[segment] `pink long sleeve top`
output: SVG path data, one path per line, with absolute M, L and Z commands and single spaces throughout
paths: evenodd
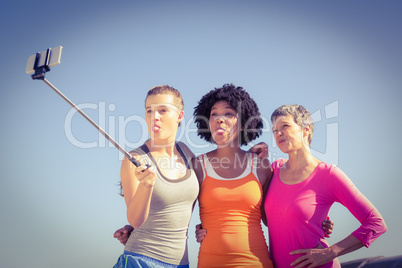
M 361 224 L 352 234 L 367 247 L 388 229 L 379 212 L 367 198 L 361 193 L 347 176 L 336 166 L 321 162 L 307 179 L 294 185 L 287 185 L 280 180 L 279 173 L 280 167 L 288 160 L 280 159 L 272 163 L 274 173 L 265 202 L 265 210 L 267 217 L 271 258 L 276 268 L 290 267 L 290 263 L 302 255 L 290 255 L 289 252 L 298 249 L 317 247 L 321 243 L 325 248 L 330 246 L 325 240 L 321 222 L 326 218 L 333 203 L 338 202 L 347 208 Z M 320 267 L 340 267 L 339 260 L 335 260 Z

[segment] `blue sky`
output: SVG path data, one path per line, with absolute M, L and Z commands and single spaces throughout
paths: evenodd
M 283 157 L 273 141 L 268 120 L 273 110 L 283 104 L 299 103 L 305 106 L 315 115 L 316 129 L 312 145 L 313 153 L 322 160 L 337 164 L 378 208 L 388 224 L 389 231 L 370 247 L 342 257 L 341 261 L 381 255 L 388 256 L 400 255 L 402 187 L 399 169 L 402 125 L 400 105 L 402 80 L 402 27 L 400 21 L 402 3 L 398 1 L 236 1 L 40 1 L 16 1 L 1 2 L 0 21 L 2 59 L 0 89 L 1 134 L 0 145 L 0 213 L 1 217 L 0 262 L 3 267 L 112 267 L 124 248 L 112 237 L 113 231 L 127 223 L 124 200 L 117 194 L 121 154 L 101 137 L 93 127 L 71 109 L 66 103 L 41 81 L 34 81 L 24 71 L 29 55 L 60 45 L 64 47 L 61 64 L 52 68 L 46 78 L 77 104 L 82 105 L 86 113 L 103 126 L 128 150 L 141 144 L 147 137 L 143 119 L 145 94 L 149 88 L 161 84 L 168 84 L 182 91 L 185 104 L 185 123 L 181 128 L 180 139 L 186 142 L 197 155 L 212 149 L 196 136 L 191 120 L 193 109 L 203 94 L 228 82 L 244 87 L 257 102 L 267 123 L 263 135 L 257 140 L 269 143 L 271 160 Z M 329 241 L 333 244 L 350 234 L 359 224 L 342 205 L 335 205 L 330 215 L 335 222 L 335 233 Z M 191 265 L 195 268 L 198 246 L 194 238 L 194 227 L 199 220 L 197 207 L 190 225 L 189 240 Z

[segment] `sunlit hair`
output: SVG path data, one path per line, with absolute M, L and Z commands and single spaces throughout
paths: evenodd
M 195 122 L 197 126 L 197 135 L 209 142 L 215 143 L 212 136 L 209 126 L 209 121 L 211 110 L 214 104 L 220 101 L 226 101 L 231 107 L 234 110 L 238 113 L 240 125 L 239 141 L 240 145 L 246 145 L 251 141 L 259 137 L 262 133 L 263 123 L 257 104 L 242 87 L 237 87 L 232 84 L 226 84 L 221 88 L 216 88 L 202 97 L 194 111 Z
M 159 85 L 150 89 L 147 94 L 145 101 L 149 96 L 154 95 L 165 94 L 169 94 L 173 95 L 176 99 L 175 103 L 177 107 L 181 110 L 184 108 L 184 104 L 182 96 L 180 92 L 176 89 L 167 85 Z
M 313 138 L 314 126 L 314 125 L 310 112 L 304 107 L 301 105 L 296 104 L 292 105 L 285 105 L 281 106 L 274 111 L 271 116 L 271 122 L 273 123 L 276 119 L 277 117 L 281 116 L 285 116 L 289 115 L 293 116 L 294 122 L 300 126 L 303 129 L 308 126 L 310 126 L 310 130 L 308 138 L 309 146 L 311 143 Z
M 145 99 L 145 103 L 147 99 L 147 98 L 152 95 L 167 94 L 173 95 L 175 98 L 174 104 L 180 109 L 178 110 L 183 110 L 184 108 L 184 102 L 181 93 L 176 89 L 170 86 L 166 85 L 159 85 L 154 87 L 149 90 Z M 179 126 L 181 125 L 181 121 L 178 125 Z

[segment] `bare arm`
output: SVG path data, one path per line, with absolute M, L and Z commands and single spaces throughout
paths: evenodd
M 257 154 L 258 158 L 267 158 L 269 156 L 268 149 L 268 145 L 264 142 L 260 142 L 248 150 L 248 152 Z
M 338 257 L 356 250 L 364 246 L 362 242 L 352 235 L 349 235 L 348 237 L 337 243 L 328 248 L 302 249 L 297 250 L 290 252 L 291 255 L 300 254 L 305 254 L 291 263 L 291 267 L 297 265 L 296 268 L 301 267 L 314 267 L 322 265 L 329 262 Z
M 341 241 L 337 243 L 330 247 L 331 249 L 331 251 L 333 251 L 335 255 L 335 257 L 338 257 L 343 255 L 354 251 L 363 247 L 364 247 L 364 244 L 354 236 L 353 235 L 349 235 L 348 237 Z
M 257 162 L 256 168 L 257 166 L 257 175 L 262 186 L 263 196 L 262 194 L 261 210 L 261 215 L 263 223 L 267 226 L 267 222 L 264 203 L 265 205 L 265 198 L 268 190 L 269 184 L 272 178 L 273 174 L 273 172 L 271 164 L 269 160 L 265 158 L 265 159 L 258 158 L 254 160 Z
M 127 217 L 128 221 L 133 228 L 138 228 L 145 222 L 148 217 L 153 189 L 156 177 L 155 172 L 154 174 L 155 167 L 148 168 L 144 165 L 136 167 L 125 157 L 122 162 L 121 171 L 121 178 L 127 210 Z

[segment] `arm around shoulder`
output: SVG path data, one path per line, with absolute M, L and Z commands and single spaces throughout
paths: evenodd
M 262 186 L 262 195 L 261 208 L 260 206 L 261 211 L 261 215 L 263 223 L 267 226 L 267 220 L 265 210 L 265 201 L 269 185 L 272 179 L 273 174 L 273 170 L 270 162 L 267 158 L 263 159 L 258 158 L 256 161 L 257 176 Z
M 270 162 L 267 158 L 262 159 L 260 158 L 255 158 L 256 164 L 255 166 L 257 170 L 257 175 L 260 182 L 263 188 L 263 190 L 267 190 L 268 188 L 268 186 L 272 178 L 273 174 L 272 166 Z

